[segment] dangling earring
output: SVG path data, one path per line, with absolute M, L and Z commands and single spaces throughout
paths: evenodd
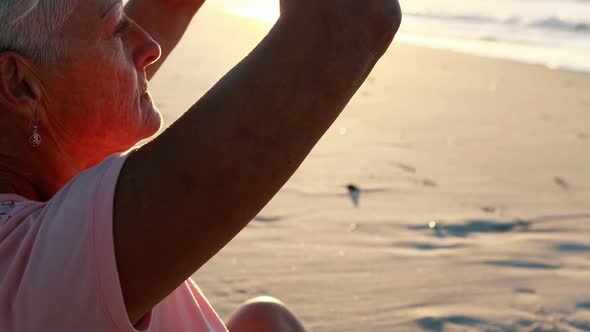
M 35 111 L 35 119 L 33 122 L 33 133 L 31 137 L 29 139 L 29 144 L 34 147 L 39 147 L 41 144 L 41 137 L 38 132 L 39 125 L 39 121 L 37 119 L 37 114 Z

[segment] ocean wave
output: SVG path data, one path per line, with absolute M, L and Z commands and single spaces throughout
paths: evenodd
M 552 16 L 544 18 L 526 19 L 521 17 L 513 16 L 506 18 L 500 18 L 491 16 L 458 14 L 432 13 L 408 12 L 404 12 L 405 16 L 427 19 L 443 20 L 476 24 L 497 24 L 501 25 L 536 28 L 573 32 L 590 33 L 590 22 L 574 21 Z
M 534 21 L 526 25 L 535 27 L 544 28 L 564 30 L 574 31 L 578 32 L 579 31 L 583 31 L 590 32 L 590 22 L 570 22 L 554 17 L 548 18 Z

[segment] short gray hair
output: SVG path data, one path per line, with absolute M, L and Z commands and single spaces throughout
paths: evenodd
M 60 54 L 64 43 L 59 36 L 64 23 L 77 4 L 77 0 L 0 0 L 0 51 L 14 51 L 30 58 L 35 62 L 45 64 L 56 61 Z

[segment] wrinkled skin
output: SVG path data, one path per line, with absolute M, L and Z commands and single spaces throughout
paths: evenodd
M 122 1 L 108 0 L 81 0 L 63 28 L 63 39 L 68 41 L 66 48 L 56 64 L 49 66 L 37 65 L 21 55 L 12 53 L 0 55 L 0 128 L 5 138 L 0 144 L 2 155 L 0 162 L 0 192 L 15 192 L 32 199 L 47 200 L 76 174 L 98 163 L 110 154 L 127 150 L 142 139 L 152 136 L 159 130 L 162 120 L 147 91 L 146 67 L 158 59 L 160 52 L 159 45 L 141 28 L 124 15 Z M 32 122 L 35 116 L 40 122 L 41 147 L 34 149 L 25 144 L 32 131 Z

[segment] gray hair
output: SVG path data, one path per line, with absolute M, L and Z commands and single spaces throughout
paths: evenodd
M 0 51 L 14 51 L 28 57 L 35 62 L 45 64 L 55 62 L 60 55 L 64 42 L 59 36 L 64 23 L 76 6 L 77 0 L 0 0 Z

